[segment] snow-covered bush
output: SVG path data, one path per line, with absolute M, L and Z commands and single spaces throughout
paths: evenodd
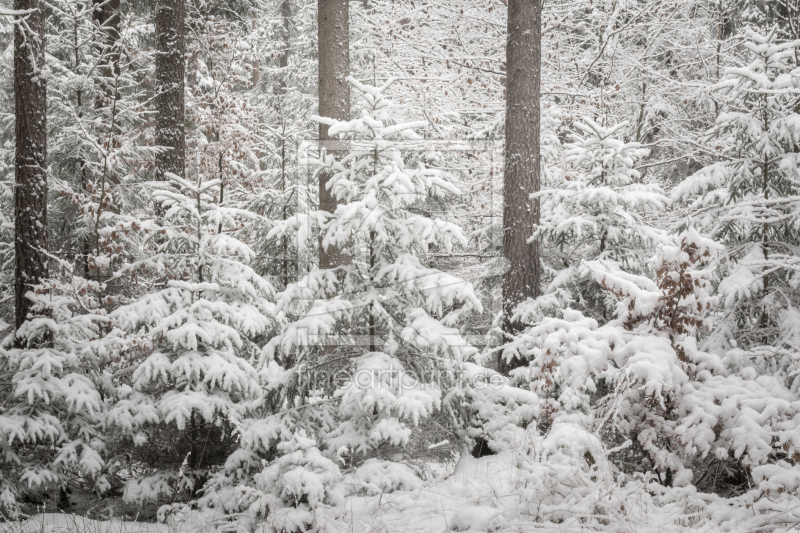
M 467 446 L 471 448 L 472 454 L 478 456 L 488 453 L 507 451 L 518 446 L 519 430 L 535 422 L 544 413 L 538 395 L 530 390 L 514 386 L 510 381 L 494 370 L 473 363 L 463 363 L 462 368 L 462 382 L 465 386 L 452 393 L 458 395 L 461 402 L 468 406 Z
M 699 342 L 714 324 L 717 300 L 712 291 L 717 259 L 724 247 L 690 229 L 679 237 L 680 246 L 662 246 L 651 262 L 656 280 L 605 268 L 602 262 L 589 263 L 596 282 L 617 299 L 617 318 L 602 326 L 577 311 L 565 310 L 560 318 L 544 318 L 506 346 L 505 356 L 530 360 L 529 366 L 514 370 L 514 382 L 535 392 L 538 428 L 546 435 L 557 427 L 570 427 L 595 434 L 611 447 L 630 441 L 632 446 L 620 449 L 611 460 L 624 471 L 654 472 L 663 484 L 681 486 L 694 482 L 715 491 L 742 490 L 741 483 L 747 484 L 748 471 L 771 463 L 775 469 L 784 453 L 794 453 L 795 411 L 798 405 L 793 393 L 775 376 L 758 375 L 754 369 L 738 370 L 717 354 L 704 350 Z M 708 477 L 711 468 L 718 469 L 713 480 Z M 534 301 L 528 304 L 538 312 Z
M 653 260 L 655 280 L 599 270 L 595 273 L 600 284 L 619 299 L 617 321 L 610 323 L 607 329 L 623 327 L 620 338 L 609 343 L 612 349 L 607 368 L 598 374 L 608 384 L 609 392 L 599 403 L 596 415 L 601 423 L 626 439 L 634 439 L 649 458 L 657 472 L 665 472 L 665 482 L 671 484 L 674 476 L 685 485 L 692 478 L 684 472 L 684 457 L 675 443 L 683 443 L 689 456 L 698 451 L 691 437 L 683 434 L 682 425 L 694 423 L 692 417 L 687 418 L 696 407 L 686 393 L 693 388 L 704 388 L 704 379 L 726 372 L 719 358 L 697 349 L 697 336 L 700 329 L 709 324 L 707 318 L 715 299 L 710 293 L 713 270 L 707 267 L 720 249 L 719 245 L 691 230 L 680 236 L 680 246 L 662 246 Z
M 273 532 L 289 533 L 297 531 L 305 531 L 315 528 L 327 519 L 332 520 L 334 516 L 328 516 L 325 510 L 342 503 L 344 494 L 340 485 L 341 475 L 338 466 L 319 451 L 314 440 L 306 436 L 304 431 L 300 430 L 288 441 L 280 443 L 277 447 L 280 456 L 255 476 L 256 490 L 260 496 L 250 506 L 251 514 L 266 518 L 261 527 L 266 526 L 265 532 L 269 533 Z
M 397 491 L 413 491 L 423 486 L 423 482 L 420 478 L 419 474 L 407 465 L 391 461 L 384 461 L 373 458 L 367 460 L 348 477 L 347 481 L 350 481 L 351 490 L 357 494 L 363 493 L 375 495 Z
M 720 155 L 717 161 L 696 173 L 674 189 L 672 197 L 676 204 L 687 206 L 687 222 L 725 246 L 716 266 L 719 307 L 701 348 L 717 357 L 727 372 L 708 378 L 705 389 L 691 391 L 699 405 L 694 416 L 699 420 L 708 418 L 702 449 L 713 448 L 717 461 L 735 459 L 740 478 L 747 482 L 747 471 L 764 479 L 762 465 L 770 463 L 772 472 L 784 471 L 786 457 L 794 457 L 800 444 L 794 419 L 797 402 L 797 354 L 798 296 L 797 288 L 798 202 L 798 154 L 796 148 L 800 135 L 796 98 L 800 77 L 795 58 L 799 41 L 780 42 L 776 27 L 763 34 L 747 31 L 743 45 L 747 60 L 740 66 L 728 69 L 715 90 L 728 101 L 728 109 L 720 114 L 708 135 L 708 144 Z

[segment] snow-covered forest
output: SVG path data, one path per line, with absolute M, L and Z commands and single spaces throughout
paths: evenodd
M 800 530 L 800 0 L 29 0 L 0 0 L 0 526 L 3 531 L 348 532 L 740 531 L 766 533 Z

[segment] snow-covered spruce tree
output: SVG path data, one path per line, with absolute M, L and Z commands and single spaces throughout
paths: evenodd
M 157 247 L 156 253 L 127 267 L 123 274 L 152 280 L 152 291 L 110 313 L 117 327 L 111 334 L 129 366 L 118 372 L 117 402 L 107 415 L 107 426 L 114 437 L 132 443 L 127 451 L 143 470 L 141 478 L 128 480 L 124 495 L 126 501 L 181 501 L 193 495 L 202 485 L 210 468 L 224 461 L 233 446 L 233 430 L 251 410 L 253 401 L 261 396 L 261 385 L 254 364 L 267 335 L 274 325 L 273 287 L 248 266 L 253 257 L 252 249 L 231 235 L 241 222 L 256 217 L 252 213 L 215 203 L 212 194 L 220 188 L 219 179 L 204 181 L 200 174 L 195 184 L 172 174 L 169 188 L 155 192 L 155 198 L 164 207 L 163 223 L 147 221 L 143 228 Z
M 59 269 L 26 297 L 36 309 L 34 315 L 21 331 L 21 346 L 15 349 L 7 342 L 2 353 L 3 375 L 11 393 L 4 399 L 3 414 L 12 421 L 6 441 L 7 479 L 11 492 L 23 489 L 27 504 L 41 503 L 68 510 L 70 504 L 66 490 L 101 493 L 112 487 L 102 461 L 107 442 L 99 435 L 106 399 L 114 392 L 105 373 L 114 363 L 112 345 L 103 337 L 110 328 L 107 312 L 116 304 L 112 294 L 121 290 L 114 272 L 130 243 L 131 218 L 119 215 L 129 208 L 135 169 L 147 156 L 141 147 L 145 121 L 140 104 L 141 56 L 128 47 L 105 48 L 96 46 L 100 31 L 94 24 L 91 3 L 66 0 L 51 3 L 52 15 L 48 17 L 47 59 L 52 78 L 49 88 L 49 181 L 53 194 L 49 200 L 50 225 L 49 246 L 53 253 L 48 258 Z M 114 70 L 102 69 L 120 49 L 128 52 L 128 61 Z
M 6 337 L 0 347 L 0 373 L 3 378 L 3 394 L 0 403 L 0 434 L 2 438 L 0 449 L 0 504 L 4 515 L 33 511 L 35 507 L 68 510 L 70 505 L 67 490 L 81 490 L 101 496 L 112 486 L 106 476 L 104 458 L 107 442 L 101 428 L 106 408 L 104 400 L 111 391 L 111 384 L 104 370 L 109 363 L 113 352 L 111 341 L 103 338 L 108 319 L 103 300 L 105 287 L 95 281 L 73 276 L 74 263 L 60 262 L 59 267 L 50 277 L 24 296 L 31 302 L 32 313 L 17 331 Z
M 658 243 L 667 240 L 664 233 L 648 224 L 645 216 L 664 207 L 667 201 L 657 184 L 642 183 L 641 175 L 633 166 L 648 152 L 637 142 L 626 143 L 616 137 L 628 126 L 625 121 L 609 128 L 586 118 L 575 126 L 582 132 L 573 136 L 573 142 L 566 147 L 566 162 L 570 165 L 562 172 L 553 172 L 548 176 L 547 188 L 538 194 L 542 201 L 542 222 L 537 228 L 532 228 L 533 237 L 541 240 L 547 248 L 545 255 L 550 281 L 542 301 L 551 302 L 554 296 L 563 303 L 573 302 L 588 315 L 602 321 L 612 319 L 616 303 L 612 296 L 597 283 L 592 274 L 593 268 L 612 269 L 638 274 L 647 272 L 647 261 Z
M 260 119 L 257 149 L 259 160 L 257 179 L 261 186 L 257 195 L 248 195 L 248 208 L 265 216 L 255 225 L 251 226 L 252 245 L 257 254 L 256 271 L 276 280 L 276 286 L 283 288 L 307 272 L 308 256 L 316 256 L 316 247 L 308 248 L 309 241 L 303 235 L 268 237 L 275 221 L 296 220 L 299 229 L 314 227 L 308 216 L 316 201 L 317 191 L 308 168 L 301 163 L 305 140 L 317 137 L 316 125 L 310 120 L 317 103 L 317 59 L 315 55 L 316 15 L 316 2 L 291 2 L 287 1 L 265 6 L 258 19 L 252 37 L 254 47 L 265 60 L 259 62 L 259 82 L 254 88 L 252 98 Z
M 397 454 L 408 442 L 429 443 L 457 434 L 458 406 L 450 402 L 449 391 L 457 379 L 458 365 L 476 351 L 463 340 L 457 326 L 466 313 L 482 309 L 469 283 L 422 264 L 430 245 L 445 251 L 464 239 L 459 228 L 451 223 L 428 218 L 420 208 L 428 197 L 456 192 L 440 171 L 407 165 L 399 142 L 421 140 L 412 130 L 424 123 L 391 124 L 390 104 L 383 93 L 391 82 L 374 88 L 349 79 L 360 94 L 361 117 L 345 123 L 318 117 L 330 125 L 331 132 L 349 143 L 348 153 L 338 162 L 324 152 L 312 164 L 332 173 L 331 190 L 341 204 L 331 216 L 316 212 L 312 217 L 320 222 L 322 246 L 337 244 L 354 260 L 331 270 L 315 269 L 277 295 L 277 312 L 286 319 L 281 332 L 266 345 L 262 366 L 266 381 L 262 416 L 243 422 L 242 448 L 227 461 L 224 483 L 254 486 L 253 475 L 261 469 L 260 458 L 272 459 L 280 452 L 274 447 L 304 430 L 326 456 L 337 457 L 346 465 L 359 464 L 363 458 L 386 453 Z M 247 505 L 254 493 L 235 497 L 223 489 L 220 477 L 219 502 L 230 512 Z M 296 230 L 293 220 L 272 229 L 276 236 Z M 428 423 L 426 434 L 413 433 L 416 425 Z
M 51 69 L 58 74 L 51 85 L 49 107 L 52 130 L 50 134 L 51 188 L 58 195 L 51 200 L 51 247 L 59 256 L 76 263 L 80 277 L 95 280 L 111 293 L 119 293 L 130 289 L 112 275 L 125 260 L 141 253 L 136 232 L 131 233 L 139 224 L 139 217 L 149 195 L 143 193 L 142 176 L 151 167 L 154 151 L 147 143 L 153 141 L 146 110 L 140 101 L 148 97 L 141 84 L 146 78 L 151 56 L 136 48 L 144 30 L 142 21 L 132 16 L 123 16 L 118 26 L 129 38 L 116 40 L 111 48 L 96 46 L 103 33 L 93 19 L 93 4 L 74 0 L 61 0 L 52 4 L 57 8 L 49 20 L 52 32 L 48 39 Z
M 266 353 L 271 365 L 282 365 L 288 374 L 280 395 L 302 401 L 321 384 L 304 381 L 302 372 L 349 370 L 371 372 L 384 369 L 390 383 L 361 386 L 353 379 L 343 386 L 323 392 L 335 395 L 340 424 L 320 441 L 335 451 L 343 447 L 362 454 L 387 442 L 396 445 L 408 443 L 411 427 L 440 408 L 441 389 L 434 384 L 437 372 L 452 369 L 452 364 L 469 356 L 474 349 L 466 345 L 455 327 L 459 318 L 481 307 L 468 283 L 426 266 L 421 262 L 430 245 L 449 252 L 453 243 L 464 239 L 459 228 L 451 223 L 426 217 L 418 207 L 429 197 L 458 192 L 438 170 L 406 166 L 399 142 L 421 139 L 412 131 L 424 123 L 391 124 L 390 104 L 383 94 L 391 81 L 378 88 L 350 80 L 361 96 L 362 116 L 349 122 L 340 122 L 322 118 L 337 136 L 350 142 L 349 153 L 338 162 L 324 153 L 315 165 L 333 174 L 331 192 L 342 204 L 328 221 L 320 213 L 322 247 L 335 245 L 346 249 L 353 263 L 333 269 L 312 271 L 305 279 L 288 287 L 278 298 L 279 309 L 292 318 L 279 336 L 269 342 Z M 400 380 L 412 389 L 399 392 Z M 319 350 L 326 345 L 336 349 Z
M 744 369 L 751 366 L 761 375 L 781 376 L 789 388 L 796 388 L 796 346 L 793 341 L 798 325 L 797 305 L 799 301 L 797 264 L 800 241 L 798 209 L 800 205 L 800 159 L 796 147 L 800 139 L 800 115 L 797 111 L 797 93 L 800 88 L 800 72 L 793 63 L 800 41 L 777 43 L 776 31 L 765 35 L 749 32 L 744 46 L 750 53 L 749 64 L 727 70 L 725 79 L 717 87 L 729 103 L 729 108 L 720 114 L 716 125 L 709 133 L 708 143 L 719 152 L 719 160 L 686 180 L 673 191 L 672 200 L 687 205 L 687 222 L 726 246 L 725 253 L 720 260 L 718 293 L 724 305 L 707 345 L 709 350 L 722 355 L 733 368 Z
M 392 81 L 378 88 L 364 85 L 351 78 L 350 82 L 360 94 L 361 116 L 346 123 L 318 118 L 329 125 L 331 133 L 350 143 L 349 153 L 337 162 L 323 152 L 317 167 L 332 173 L 331 192 L 342 204 L 328 221 L 320 215 L 321 245 L 345 248 L 353 263 L 333 269 L 315 271 L 282 293 L 277 304 L 287 315 L 297 317 L 268 345 L 267 356 L 280 366 L 292 361 L 285 393 L 307 396 L 319 383 L 303 384 L 301 371 L 349 369 L 353 377 L 329 392 L 335 398 L 337 426 L 320 440 L 331 451 L 359 454 L 372 452 L 384 444 L 395 445 L 408 444 L 413 426 L 446 406 L 441 395 L 453 383 L 455 364 L 475 352 L 459 335 L 458 320 L 481 307 L 469 283 L 423 264 L 424 255 L 432 245 L 448 253 L 454 242 L 464 242 L 460 229 L 452 223 L 427 217 L 421 206 L 429 196 L 458 193 L 441 172 L 419 165 L 407 168 L 399 141 L 422 140 L 412 129 L 426 125 L 422 123 L 391 124 L 390 103 L 383 94 Z M 361 383 L 357 376 L 369 375 L 374 379 Z M 336 348 L 320 350 L 325 344 Z

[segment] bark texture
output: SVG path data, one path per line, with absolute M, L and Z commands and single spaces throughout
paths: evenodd
M 521 326 L 512 321 L 513 311 L 520 302 L 538 295 L 540 279 L 539 244 L 528 240 L 540 219 L 539 200 L 530 200 L 530 195 L 540 190 L 540 113 L 541 45 L 541 2 L 537 0 L 509 0 L 508 5 L 506 80 L 506 110 L 505 127 L 506 133 L 504 189 L 504 225 L 503 248 L 509 267 L 503 278 L 502 295 L 503 299 L 504 331 L 509 334 L 516 334 Z M 501 360 L 501 371 L 507 372 L 516 363 L 507 364 Z
M 110 97 L 115 97 L 115 91 L 113 78 L 119 74 L 119 53 L 118 44 L 120 37 L 120 18 L 119 14 L 120 0 L 93 0 L 94 10 L 94 19 L 99 29 L 98 47 L 100 48 L 101 56 L 100 69 L 106 85 L 105 90 Z
M 350 94 L 349 85 L 346 79 L 349 74 L 349 0 L 318 0 L 319 92 L 319 115 L 339 120 L 350 120 Z M 320 269 L 334 268 L 348 263 L 349 259 L 339 247 L 330 246 L 326 251 L 320 244 Z M 319 209 L 331 213 L 336 210 L 337 202 L 326 186 L 330 178 L 329 173 L 319 173 Z M 328 134 L 328 126 L 320 124 L 319 129 L 320 144 L 331 154 L 338 158 L 344 154 L 344 147 Z
M 14 28 L 14 79 L 16 124 L 15 177 L 15 324 L 17 328 L 25 321 L 31 308 L 31 303 L 24 295 L 47 276 L 47 190 L 46 83 L 43 70 L 45 65 L 44 45 L 45 31 L 44 3 L 37 0 L 14 0 L 14 10 L 35 10 L 27 16 L 17 18 Z
M 291 0 L 283 0 L 281 4 L 282 32 L 283 47 L 279 59 L 280 77 L 276 85 L 275 90 L 275 94 L 282 94 L 286 87 L 286 80 L 287 74 L 285 70 L 288 66 L 289 62 L 291 22 L 292 12 L 292 5 Z
M 156 126 L 156 144 L 169 149 L 157 155 L 157 179 L 164 180 L 164 174 L 168 172 L 184 177 L 185 173 L 185 133 L 184 110 L 184 84 L 185 62 L 184 24 L 185 12 L 184 0 L 157 0 L 156 9 L 156 39 L 157 43 L 156 68 L 157 113 Z

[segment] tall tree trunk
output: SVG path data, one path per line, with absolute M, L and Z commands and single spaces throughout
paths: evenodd
M 120 0 L 93 0 L 94 10 L 94 19 L 99 28 L 100 34 L 98 45 L 101 53 L 100 70 L 105 85 L 104 90 L 110 99 L 116 98 L 116 90 L 113 78 L 120 74 L 119 65 L 120 54 L 118 47 L 120 36 L 120 18 L 119 14 Z
M 350 96 L 349 85 L 346 79 L 349 74 L 349 0 L 318 0 L 319 92 L 319 116 L 341 120 L 350 120 Z M 349 263 L 349 259 L 339 247 L 331 246 L 324 250 L 320 240 L 319 260 L 320 268 L 333 268 Z M 329 173 L 321 172 L 319 178 L 319 209 L 331 213 L 336 210 L 337 202 L 326 186 L 331 177 Z M 326 148 L 327 153 L 339 158 L 345 153 L 344 146 L 328 135 L 328 126 L 319 124 L 319 137 L 321 146 Z
M 102 93 L 95 98 L 95 109 L 109 108 L 113 114 L 118 96 L 116 77 L 120 75 L 120 52 L 118 47 L 120 38 L 120 0 L 93 0 L 93 17 L 98 29 L 95 45 L 99 55 L 98 68 Z M 83 242 L 82 249 L 85 279 L 89 279 L 90 274 L 89 261 L 92 250 L 92 241 L 97 245 L 99 238 L 96 232 L 92 235 L 88 235 Z M 119 180 L 112 174 L 104 171 L 104 181 L 107 177 L 113 184 L 118 184 Z M 110 132 L 112 136 L 117 132 L 114 124 Z M 99 268 L 95 271 L 99 280 L 102 275 Z M 96 220 L 100 220 L 101 212 L 95 212 Z M 86 179 L 85 163 L 82 162 L 83 174 Z M 116 122 L 111 117 L 111 123 Z M 95 224 L 95 230 L 99 225 Z
M 274 94 L 282 94 L 286 87 L 286 82 L 287 74 L 285 70 L 288 66 L 290 43 L 290 34 L 292 11 L 292 7 L 291 0 L 283 0 L 281 4 L 282 32 L 283 47 L 279 57 L 279 65 L 280 71 L 279 78 L 275 86 Z
M 539 200 L 530 200 L 530 195 L 540 190 L 540 118 L 541 2 L 537 0 L 508 0 L 506 87 L 507 91 L 505 127 L 506 133 L 504 191 L 504 233 L 503 240 L 504 254 L 509 264 L 503 279 L 502 291 L 504 320 L 503 329 L 508 336 L 519 332 L 522 326 L 512 320 L 513 311 L 520 302 L 537 296 L 540 280 L 539 243 L 527 241 L 539 222 L 540 213 Z M 506 373 L 521 362 L 513 361 L 509 364 L 500 360 L 500 370 Z
M 182 177 L 185 175 L 185 134 L 184 111 L 184 23 L 185 13 L 184 0 L 157 0 L 156 9 L 156 38 L 157 44 L 156 67 L 157 115 L 156 124 L 156 145 L 169 148 L 157 156 L 156 167 L 157 179 L 164 180 L 165 173 L 169 172 Z
M 278 80 L 274 87 L 274 94 L 283 95 L 287 86 L 286 82 L 287 74 L 286 69 L 289 63 L 290 37 L 292 10 L 291 0 L 283 0 L 281 4 L 281 14 L 283 26 L 282 31 L 283 46 L 279 59 L 279 65 L 280 71 Z M 283 126 L 281 140 L 281 170 L 282 190 L 286 193 L 288 185 L 286 171 L 287 162 L 286 137 L 286 120 L 282 107 L 282 100 L 277 100 L 277 110 Z M 289 241 L 285 234 L 282 239 L 282 272 L 284 287 L 288 286 L 289 280 Z M 286 220 L 288 215 L 288 205 L 285 197 L 282 209 L 282 220 Z
M 31 308 L 31 303 L 24 295 L 47 276 L 47 176 L 46 83 L 43 70 L 45 65 L 44 41 L 45 33 L 44 3 L 39 0 L 14 0 L 14 9 L 21 11 L 33 10 L 29 15 L 18 17 L 14 27 L 14 81 L 16 116 L 15 189 L 15 324 L 18 329 L 26 319 Z
M 257 88 L 260 78 L 260 61 L 257 56 L 253 61 L 252 68 L 252 84 L 253 88 Z M 257 22 L 254 18 L 251 22 L 251 28 L 255 34 L 257 27 Z

